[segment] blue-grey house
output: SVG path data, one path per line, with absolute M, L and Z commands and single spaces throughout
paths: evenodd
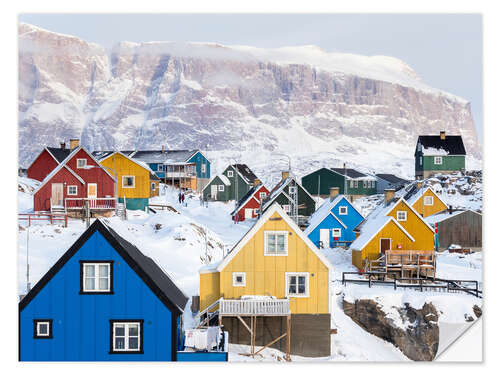
M 363 216 L 344 195 L 338 195 L 338 188 L 330 188 L 330 197 L 326 199 L 317 211 L 310 217 L 308 225 L 304 232 L 313 243 L 318 247 L 331 248 L 339 246 L 349 246 L 355 238 L 354 228 L 365 219 Z
M 78 239 L 19 303 L 19 360 L 24 361 L 176 361 L 182 329 L 180 317 L 188 299 L 168 276 L 157 264 L 98 218 Z

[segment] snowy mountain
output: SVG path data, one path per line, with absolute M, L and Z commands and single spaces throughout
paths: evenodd
M 143 43 L 121 42 L 108 51 L 102 47 L 75 37 L 50 32 L 28 24 L 19 24 L 19 162 L 26 167 L 45 145 L 58 146 L 60 141 L 78 136 L 90 150 L 117 148 L 201 148 L 212 158 L 218 173 L 231 158 L 247 164 L 268 183 L 273 183 L 288 161 L 277 154 L 284 153 L 291 157 L 294 172 L 300 175 L 322 165 L 339 166 L 344 162 L 365 171 L 390 172 L 410 177 L 413 173 L 413 152 L 418 134 L 437 134 L 441 129 L 450 134 L 461 134 L 475 169 L 481 156 L 469 103 L 465 100 L 427 86 L 410 67 L 400 60 L 391 57 L 330 53 L 313 46 L 270 49 L 202 43 L 151 42 Z

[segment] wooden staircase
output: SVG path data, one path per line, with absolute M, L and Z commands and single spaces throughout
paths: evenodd
M 122 219 L 122 220 L 126 220 L 127 218 L 126 207 L 126 203 L 118 203 L 117 201 L 117 204 L 116 215 Z
M 51 206 L 51 213 L 54 214 L 59 214 L 66 215 L 66 208 L 63 206 Z

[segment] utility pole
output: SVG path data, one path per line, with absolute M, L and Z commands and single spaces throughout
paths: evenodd
M 347 196 L 347 174 L 346 169 L 346 165 L 345 161 L 343 165 L 344 167 L 344 195 Z
M 26 293 L 29 293 L 31 289 L 30 281 L 29 276 L 29 228 L 30 228 L 28 224 L 27 229 L 27 233 L 26 252 L 26 279 Z

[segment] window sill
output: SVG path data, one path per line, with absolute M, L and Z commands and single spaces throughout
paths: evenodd
M 33 339 L 53 339 L 53 336 L 51 335 L 49 336 L 33 336 Z
M 290 294 L 285 297 L 289 298 L 309 298 L 309 295 L 290 295 Z
M 82 295 L 105 295 L 114 294 L 114 291 L 105 291 L 101 292 L 95 291 L 88 291 L 90 292 L 84 291 L 80 291 L 79 294 Z
M 107 353 L 112 354 L 144 354 L 144 351 L 142 350 L 138 351 L 110 351 Z

